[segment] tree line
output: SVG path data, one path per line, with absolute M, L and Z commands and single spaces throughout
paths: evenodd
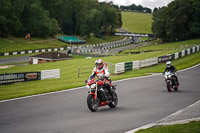
M 52 36 L 60 32 L 70 35 L 79 35 L 83 37 L 88 37 L 92 34 L 98 36 L 102 32 L 108 32 L 113 31 L 116 27 L 121 27 L 122 23 L 121 13 L 118 8 L 112 3 L 100 3 L 96 0 L 0 0 L 0 37 L 4 37 L 10 35 L 21 37 L 23 37 L 28 33 L 35 37 L 39 37 Z
M 152 11 L 150 8 L 144 7 L 140 5 L 136 6 L 138 5 L 133 4 L 129 6 L 120 6 L 120 9 L 123 10 L 128 10 L 142 12 L 151 13 Z
M 155 10 L 153 14 L 152 33 L 158 38 L 162 39 L 162 41 L 167 42 L 177 41 L 198 37 L 200 37 L 200 1 L 198 0 L 175 0 L 170 3 L 169 3 L 167 7 L 163 7 Z

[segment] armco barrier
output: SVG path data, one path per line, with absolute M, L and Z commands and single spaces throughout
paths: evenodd
M 140 61 L 133 61 L 132 64 L 133 62 L 132 69 L 133 70 L 141 68 L 140 67 Z
M 178 57 L 179 58 L 183 57 L 182 56 L 182 52 L 179 52 Z
M 179 53 L 175 53 L 175 60 L 179 58 Z
M 158 57 L 154 58 L 143 60 L 140 61 L 140 68 L 151 66 L 157 64 L 158 64 L 158 58 L 156 58 Z
M 184 57 L 185 55 L 185 50 L 182 50 L 182 54 L 181 57 Z
M 177 52 L 177 53 L 165 56 L 158 57 L 149 59 L 136 61 L 129 62 L 123 63 L 125 62 L 115 64 L 115 73 L 123 73 L 123 72 L 131 70 L 131 66 L 132 68 L 132 70 L 139 69 L 145 67 L 151 66 L 156 64 L 165 62 L 169 60 L 175 60 L 183 57 L 187 55 L 189 55 L 196 52 L 200 51 L 200 46 L 196 46 L 185 50 L 180 51 L 182 52 Z
M 116 74 L 120 73 L 124 73 L 125 71 L 125 63 L 123 62 L 121 63 L 119 63 L 115 64 L 115 73 L 118 73 Z
M 131 62 L 126 62 L 125 65 L 125 71 L 129 71 L 132 70 L 133 63 Z
M 0 74 L 0 85 L 5 84 L 9 84 L 13 83 L 22 82 L 36 80 L 40 80 L 41 76 L 41 73 L 39 72 L 25 72 L 21 73 L 14 73 L 4 74 Z
M 126 62 L 126 63 L 124 62 L 115 64 L 115 73 L 117 73 L 117 74 L 132 70 L 139 69 L 145 67 L 151 66 L 157 64 L 158 64 L 158 59 L 157 57 L 155 58 L 148 59 L 144 60 L 140 60 L 131 62 Z
M 160 63 L 164 63 L 170 60 L 171 60 L 171 55 L 166 55 L 168 56 L 162 56 L 158 57 L 158 62 Z
M 45 70 L 41 71 L 41 80 L 48 79 L 56 78 L 60 78 L 60 69 L 54 69 L 50 70 Z
M 65 50 L 68 48 L 66 47 L 62 48 L 59 48 L 45 49 L 32 50 L 20 51 L 8 52 L 4 53 L 0 53 L 0 56 L 4 56 L 15 55 L 22 54 L 20 55 L 25 54 L 35 53 L 44 52 L 56 51 L 61 50 L 59 51 Z
M 60 69 L 54 69 L 50 70 L 44 70 L 40 72 L 28 72 L 18 73 L 0 74 L 0 85 L 7 84 L 15 83 L 20 82 L 30 81 L 35 80 L 52 79 L 53 78 L 60 78 Z
M 171 60 L 175 60 L 175 54 L 171 54 Z

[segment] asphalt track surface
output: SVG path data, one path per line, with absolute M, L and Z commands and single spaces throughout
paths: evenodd
M 87 107 L 86 101 L 87 93 L 87 89 L 83 87 L 67 91 L 36 96 L 9 101 L 0 102 L 0 132 L 3 133 L 122 133 L 141 126 L 155 122 L 169 115 L 194 103 L 200 99 L 200 64 L 196 67 L 185 71 L 179 72 L 180 91 L 168 93 L 166 87 L 163 75 L 160 74 L 148 77 L 136 78 L 114 82 L 117 84 L 117 92 L 119 99 L 118 107 L 111 109 L 107 106 L 99 108 L 98 112 L 91 112 Z
M 6 64 L 10 63 L 11 64 L 17 62 L 24 62 L 29 60 L 29 56 L 25 56 L 21 57 L 12 57 L 4 58 L 0 58 L 0 64 Z

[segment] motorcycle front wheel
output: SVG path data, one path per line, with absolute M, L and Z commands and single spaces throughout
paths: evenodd
M 179 85 L 176 85 L 174 89 L 176 91 L 178 91 Z
M 115 91 L 114 93 L 113 91 L 112 96 L 112 102 L 111 102 L 107 105 L 111 108 L 115 108 L 117 106 L 118 102 L 118 97 Z
M 88 95 L 87 100 L 87 105 L 89 109 L 93 112 L 97 111 L 98 109 L 98 100 L 97 96 L 95 101 L 94 99 L 94 95 Z
M 168 83 L 167 81 L 167 88 L 168 92 L 171 92 L 172 90 L 172 86 L 169 81 Z

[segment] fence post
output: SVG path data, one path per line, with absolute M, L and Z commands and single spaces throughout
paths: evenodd
M 79 77 L 80 71 L 80 67 L 78 67 L 78 79 Z

